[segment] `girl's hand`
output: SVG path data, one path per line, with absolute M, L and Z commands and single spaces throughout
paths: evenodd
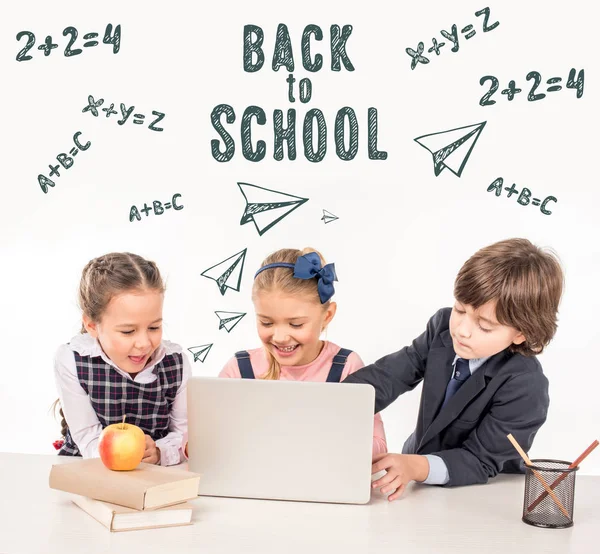
M 160 449 L 156 447 L 156 443 L 150 436 L 146 434 L 145 437 L 146 446 L 142 462 L 152 464 L 160 464 Z
M 391 454 L 381 454 L 374 457 L 372 468 L 372 474 L 385 470 L 386 474 L 372 483 L 372 489 L 380 488 L 381 493 L 385 494 L 393 492 L 388 498 L 389 501 L 393 501 L 401 496 L 407 484 L 412 481 L 423 481 L 428 478 L 429 470 L 429 462 L 425 456 L 415 455 Z

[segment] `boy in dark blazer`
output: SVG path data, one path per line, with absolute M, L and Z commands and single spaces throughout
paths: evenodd
M 383 454 L 374 459 L 373 474 L 385 470 L 386 474 L 372 483 L 384 493 L 394 492 L 387 499 L 393 500 L 401 495 L 406 484 L 413 480 L 430 484 L 454 486 L 482 483 L 501 472 L 521 472 L 520 458 L 507 438 L 510 432 L 527 452 L 530 448 L 535 435 L 546 419 L 549 403 L 548 382 L 536 357 L 551 340 L 556 330 L 556 318 L 563 287 L 563 273 L 557 258 L 524 239 L 509 239 L 478 250 L 463 266 L 456 277 L 454 289 L 455 302 L 453 308 L 442 308 L 429 320 L 425 332 L 402 350 L 386 356 L 348 376 L 344 383 L 370 383 L 376 390 L 375 413 L 381 411 L 401 395 L 423 382 L 419 412 L 415 430 L 405 443 L 401 454 Z

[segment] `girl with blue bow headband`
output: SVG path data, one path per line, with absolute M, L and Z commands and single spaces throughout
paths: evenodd
M 355 352 L 321 339 L 321 335 L 335 316 L 337 305 L 331 300 L 334 294 L 334 283 L 337 279 L 334 263 L 326 264 L 320 253 L 310 248 L 300 249 L 281 249 L 268 256 L 256 272 L 252 292 L 252 298 L 256 312 L 257 331 L 263 348 L 240 351 L 229 361 L 221 372 L 219 377 L 255 379 L 339 382 L 365 365 Z M 380 415 L 376 413 L 374 421 L 373 455 L 387 452 L 385 433 Z

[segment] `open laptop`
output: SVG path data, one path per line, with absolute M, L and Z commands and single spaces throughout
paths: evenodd
M 371 469 L 375 391 L 371 385 L 192 377 L 188 382 L 188 438 L 189 470 L 202 474 L 199 490 L 200 495 L 246 498 L 364 504 L 370 500 Z

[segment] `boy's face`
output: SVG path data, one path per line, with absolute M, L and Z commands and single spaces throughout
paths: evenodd
M 500 352 L 512 344 L 521 344 L 526 340 L 525 336 L 514 328 L 499 323 L 496 319 L 496 301 L 492 300 L 475 310 L 469 305 L 465 305 L 455 300 L 450 319 L 450 333 L 452 338 L 454 350 L 459 357 L 466 359 L 476 359 L 491 356 Z

